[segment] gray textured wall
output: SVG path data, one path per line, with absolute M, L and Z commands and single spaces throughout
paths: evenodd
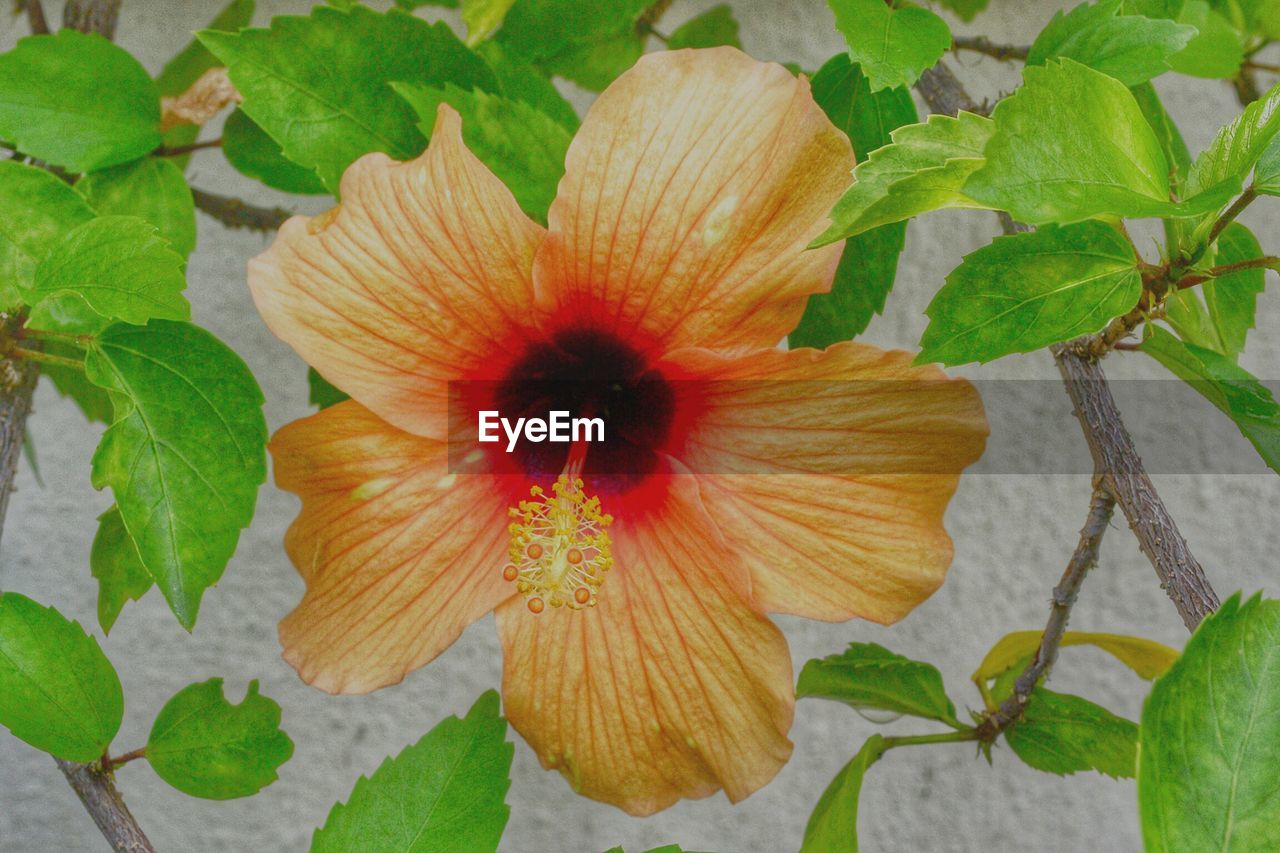
M 189 799 L 164 785 L 142 762 L 122 769 L 118 779 L 136 815 L 161 850 L 302 850 L 334 800 L 345 797 L 357 776 L 410 743 L 443 716 L 464 711 L 479 691 L 500 683 L 500 655 L 491 617 L 473 626 L 441 659 L 392 688 L 364 697 L 329 697 L 305 686 L 279 657 L 274 625 L 298 601 L 303 588 L 279 545 L 297 500 L 268 486 L 222 583 L 207 595 L 195 636 L 184 635 L 156 593 L 128 607 L 104 647 L 120 671 L 128 704 L 117 748 L 140 746 L 162 701 L 190 681 L 223 675 L 236 699 L 253 677 L 280 705 L 298 749 L 275 784 L 255 798 L 219 803 Z M 965 479 L 947 517 L 958 548 L 949 581 L 934 597 L 895 628 L 782 619 L 797 667 L 809 657 L 838 651 L 849 640 L 874 641 L 937 664 L 960 704 L 977 704 L 966 677 L 1003 630 L 1041 626 L 1050 589 L 1065 563 L 1085 514 L 1089 488 L 1087 477 L 980 476 Z M 1133 850 L 1139 847 L 1133 785 L 1090 774 L 1064 780 L 1030 771 L 1001 747 L 991 768 L 964 745 L 893 751 L 869 776 L 862 796 L 861 835 L 867 851 Z M 735 808 L 721 796 L 683 804 L 643 821 L 573 795 L 559 776 L 545 773 L 524 743 L 517 742 L 505 851 L 597 851 L 621 843 L 634 852 L 665 842 L 717 851 L 785 851 L 797 848 L 809 810 L 833 774 L 876 727 L 842 705 L 806 701 L 797 708 L 794 759 L 771 784 Z M 35 596 L 94 628 L 96 587 L 86 564 L 95 518 L 111 501 L 89 485 L 88 462 L 99 435 L 70 404 L 42 385 L 31 427 L 46 485 L 22 471 L 0 551 L 0 586 Z M 1164 476 L 1157 483 L 1219 590 L 1272 588 L 1280 542 L 1280 478 L 1261 476 Z M 264 387 L 272 429 L 308 412 L 303 366 L 258 320 L 244 285 L 245 262 L 267 243 L 262 236 L 229 232 L 202 218 L 188 294 L 198 320 L 243 354 Z M 0 850 L 107 849 L 48 758 L 0 731 Z M 881 345 L 912 346 L 924 327 L 923 307 L 963 254 L 991 240 L 996 223 L 989 214 L 938 214 L 912 224 L 896 290 L 866 338 Z M 1087 584 L 1072 622 L 1075 628 L 1137 632 L 1180 646 L 1185 631 L 1122 521 L 1106 540 L 1101 564 Z M 746 48 L 760 58 L 793 60 L 811 69 L 842 48 L 823 0 L 735 0 Z M 126 0 L 119 39 L 154 72 L 220 4 L 208 0 Z M 1143 684 L 1098 652 L 1071 650 L 1063 657 L 1052 686 L 1079 691 L 1132 719 L 1138 715 Z M 1238 107 L 1223 84 L 1166 77 L 1159 85 L 1196 151 Z M 1060 4 L 1055 0 L 995 0 L 976 26 L 998 40 L 1027 43 Z M 266 202 L 278 200 L 205 153 L 191 167 L 193 184 Z M 1280 296 L 1266 296 L 1259 321 L 1274 337 L 1252 343 L 1243 363 L 1263 376 L 1277 377 Z M 970 55 L 950 62 L 980 98 L 1013 87 L 1010 71 Z M 1051 360 L 1040 353 L 965 372 L 982 377 L 1054 378 Z M 1275 209 L 1261 203 L 1244 218 L 1273 250 L 1280 246 Z M 1057 388 L 1042 386 L 1061 409 L 1061 428 L 1044 440 L 1071 444 L 1081 439 Z M 1159 375 L 1140 356 L 1120 354 L 1106 365 L 1113 376 Z M 303 10 L 308 3 L 259 0 L 258 24 L 274 14 Z M 677 23 L 711 4 L 706 0 L 677 0 L 667 19 Z M 19 25 L 4 21 L 0 47 L 8 48 Z M 903 720 L 887 729 L 905 734 L 923 727 Z M 1154 456 L 1159 443 L 1148 439 L 1140 449 Z M 989 452 L 1002 452 L 998 434 Z

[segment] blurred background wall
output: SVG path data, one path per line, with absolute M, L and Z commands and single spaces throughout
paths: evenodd
M 142 761 L 121 769 L 118 780 L 134 813 L 160 850 L 303 850 L 335 801 L 346 797 L 356 778 L 412 742 L 445 715 L 464 712 L 480 691 L 500 683 L 500 653 L 491 617 L 478 622 L 441 658 L 395 687 L 362 697 L 331 697 L 305 686 L 280 658 L 274 626 L 299 600 L 303 586 L 280 548 L 284 530 L 297 511 L 297 499 L 268 485 L 261 491 L 258 514 L 219 586 L 208 592 L 194 636 L 185 636 L 156 592 L 128 607 L 103 647 L 121 673 L 127 704 L 118 750 L 143 744 L 153 716 L 170 694 L 194 681 L 222 675 L 235 702 L 254 677 L 283 708 L 283 724 L 298 748 L 276 783 L 253 798 L 216 803 L 186 798 L 160 781 Z M 980 475 L 965 478 L 946 520 L 956 543 L 956 559 L 944 588 L 891 629 L 858 622 L 838 626 L 781 617 L 797 669 L 807 658 L 838 652 L 848 641 L 871 641 L 938 665 L 960 707 L 981 705 L 967 678 L 992 642 L 1007 630 L 1042 627 L 1050 590 L 1065 565 L 1085 516 L 1090 488 L 1088 476 Z M 1133 783 L 1087 774 L 1062 780 L 1027 768 L 1002 746 L 989 767 L 968 744 L 895 750 L 867 776 L 858 823 L 865 851 L 1126 851 L 1140 848 Z M 836 703 L 804 701 L 796 708 L 794 759 L 769 786 L 734 808 L 720 794 L 640 820 L 574 795 L 559 775 L 546 773 L 518 736 L 504 851 L 587 852 L 622 844 L 633 853 L 667 842 L 710 852 L 797 850 L 810 809 L 834 774 L 873 731 L 916 733 L 925 727 L 906 720 L 881 728 Z M 96 585 L 87 568 L 95 518 L 112 500 L 90 487 L 88 461 L 100 435 L 73 405 L 42 384 L 30 426 L 45 485 L 23 469 L 0 546 L 0 587 L 31 595 L 96 630 Z M 1159 476 L 1156 483 L 1220 593 L 1265 588 L 1278 595 L 1280 479 L 1259 464 L 1254 476 Z M 229 231 L 201 216 L 188 293 L 196 319 L 244 356 L 265 390 L 271 429 L 308 413 L 305 367 L 259 320 L 245 290 L 245 264 L 269 242 L 263 235 Z M 0 731 L 0 851 L 105 850 L 106 845 L 49 758 Z M 864 339 L 885 346 L 914 347 L 925 325 L 924 306 L 962 256 L 990 241 L 998 227 L 990 213 L 933 214 L 911 225 L 896 288 Z M 1140 633 L 1179 647 L 1187 633 L 1120 519 L 1075 610 L 1072 628 Z M 843 47 L 824 0 L 732 0 L 747 52 L 815 69 Z M 213 0 L 125 0 L 118 39 L 154 73 L 223 5 Z M 1073 648 L 1064 653 L 1051 683 L 1055 689 L 1078 692 L 1136 721 L 1146 685 L 1101 653 Z M 1155 82 L 1195 152 L 1240 109 L 1228 85 L 1167 75 Z M 1026 44 L 1062 4 L 1054 0 L 991 0 L 991 9 L 956 32 L 982 32 L 998 42 Z M 282 197 L 237 175 L 213 151 L 197 155 L 189 173 L 194 186 L 315 212 L 317 201 Z M 1280 376 L 1280 296 L 1273 281 L 1258 314 L 1269 341 L 1256 334 L 1242 364 L 1265 379 Z M 977 98 L 996 96 L 1017 84 L 1012 69 L 966 53 L 945 58 Z M 960 372 L 977 378 L 1057 379 L 1050 357 L 1042 352 Z M 1061 389 L 1048 382 L 1032 386 L 1061 416 L 1044 441 L 1078 449 L 1082 440 Z M 1278 208 L 1263 201 L 1243 217 L 1273 253 L 1280 245 Z M 1105 365 L 1113 377 L 1162 376 L 1159 368 L 1139 354 L 1120 353 Z M 309 8 L 304 0 L 259 0 L 255 24 Z M 662 24 L 668 30 L 713 4 L 714 0 L 676 0 Z M 25 21 L 0 17 L 0 49 L 26 32 Z M 1020 452 L 996 429 L 988 454 Z M 1150 458 L 1159 452 L 1159 434 L 1140 436 L 1140 450 Z M 581 109 L 591 101 L 587 92 L 570 93 Z M 51 20 L 60 19 L 59 3 L 46 1 Z

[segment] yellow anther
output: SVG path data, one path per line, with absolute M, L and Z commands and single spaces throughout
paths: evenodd
M 518 590 L 526 597 L 529 608 L 535 614 L 543 611 L 545 605 L 575 609 L 594 606 L 606 572 L 611 568 L 610 539 L 605 529 L 612 521 L 612 517 L 602 512 L 599 498 L 584 495 L 582 478 L 561 474 L 548 495 L 537 485 L 530 489 L 531 498 L 510 509 L 510 563 L 503 567 L 503 578 L 515 582 Z

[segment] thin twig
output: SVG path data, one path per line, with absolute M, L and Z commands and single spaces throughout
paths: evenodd
M 1021 46 L 998 44 L 992 42 L 984 36 L 970 37 L 958 37 L 953 38 L 951 50 L 956 51 L 967 51 L 980 53 L 1001 61 L 1025 61 L 1029 54 L 1029 47 Z
M 0 357 L 0 531 L 3 527 L 3 522 L 22 450 L 26 420 L 32 409 L 32 398 L 39 371 L 38 365 L 30 361 Z M 0 352 L 6 351 L 18 337 L 24 318 L 21 314 L 7 315 L 0 314 Z
M 197 151 L 216 148 L 220 148 L 224 142 L 220 137 L 216 139 L 196 142 L 184 145 L 169 147 L 162 146 L 153 151 L 153 156 L 162 157 L 170 157 L 183 156 Z
M 37 350 L 33 350 L 17 346 L 10 346 L 7 353 L 13 358 L 64 367 L 81 371 L 84 369 L 82 362 L 72 359 L 54 355 Z
M 145 746 L 117 756 L 104 756 L 101 762 L 103 769 L 107 771 L 113 771 L 117 768 L 132 761 L 146 757 L 147 750 Z
M 33 35 L 42 35 L 49 34 L 50 30 L 43 9 L 42 0 L 25 0 L 25 8 L 27 13 L 30 30 Z
M 1020 718 L 1028 705 L 1035 687 L 1046 677 L 1056 661 L 1072 608 L 1085 577 L 1097 562 L 1101 541 L 1110 521 L 1117 501 L 1100 477 L 1095 484 L 1090 503 L 1090 509 L 1075 550 L 1053 594 L 1049 618 L 1032 661 L 1015 681 L 1012 694 L 978 726 L 979 739 L 989 742 L 1006 727 Z
M 1091 341 L 1087 338 L 1051 347 L 1095 463 L 1094 468 L 1122 510 L 1164 588 L 1190 631 L 1220 603 L 1203 571 L 1149 479 L 1119 411 L 1097 359 L 1090 352 Z M 954 115 L 958 109 L 971 109 L 974 102 L 951 72 L 941 62 L 923 74 L 916 87 L 933 111 Z M 1006 234 L 1025 229 L 1004 213 L 1000 218 Z
M 206 192 L 192 186 L 191 190 L 196 208 L 209 215 L 226 226 L 232 228 L 246 228 L 252 230 L 268 232 L 277 230 L 293 213 L 281 208 L 265 208 L 254 206 L 240 199 Z
M 1235 220 L 1242 211 L 1258 198 L 1258 192 L 1251 184 L 1219 218 L 1214 224 L 1210 232 L 1206 245 L 1212 245 L 1229 224 Z
M 94 764 L 86 765 L 55 759 L 57 764 L 104 836 L 116 853 L 154 853 L 154 848 L 133 817 L 113 783 L 110 774 Z
M 1280 74 L 1280 65 L 1270 63 L 1260 62 L 1252 60 L 1248 60 L 1243 63 L 1242 68 L 1250 70 L 1261 71 L 1272 73 Z
M 88 33 L 97 33 L 110 40 L 114 38 L 122 0 L 69 0 L 64 7 L 63 26 Z

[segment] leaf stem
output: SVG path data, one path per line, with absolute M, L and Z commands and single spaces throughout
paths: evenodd
M 1231 222 L 1259 196 L 1253 184 L 1247 188 L 1219 218 L 1214 224 L 1210 232 L 1206 245 L 1212 245 Z
M 24 327 L 21 331 L 21 336 L 26 337 L 56 341 L 81 348 L 86 348 L 91 345 L 94 339 L 92 335 L 85 335 Z
M 118 756 L 113 757 L 104 754 L 101 762 L 103 770 L 110 772 L 123 765 L 146 756 L 146 747 L 144 746 Z
M 215 139 L 196 142 L 189 144 L 171 147 L 162 146 L 153 151 L 153 156 L 162 157 L 172 157 L 183 156 L 197 151 L 221 147 L 224 141 L 220 137 Z
M 76 360 L 15 346 L 8 349 L 11 356 L 34 362 L 64 367 L 83 372 L 84 368 L 83 362 Z
M 1029 47 L 1021 46 L 997 44 L 992 42 L 984 36 L 975 37 L 953 37 L 951 49 L 955 51 L 967 51 L 980 53 L 1000 61 L 1025 61 L 1029 54 Z
M 979 739 L 979 728 L 968 727 L 956 731 L 922 735 L 906 736 L 887 736 L 883 738 L 885 749 L 901 746 L 973 741 Z

